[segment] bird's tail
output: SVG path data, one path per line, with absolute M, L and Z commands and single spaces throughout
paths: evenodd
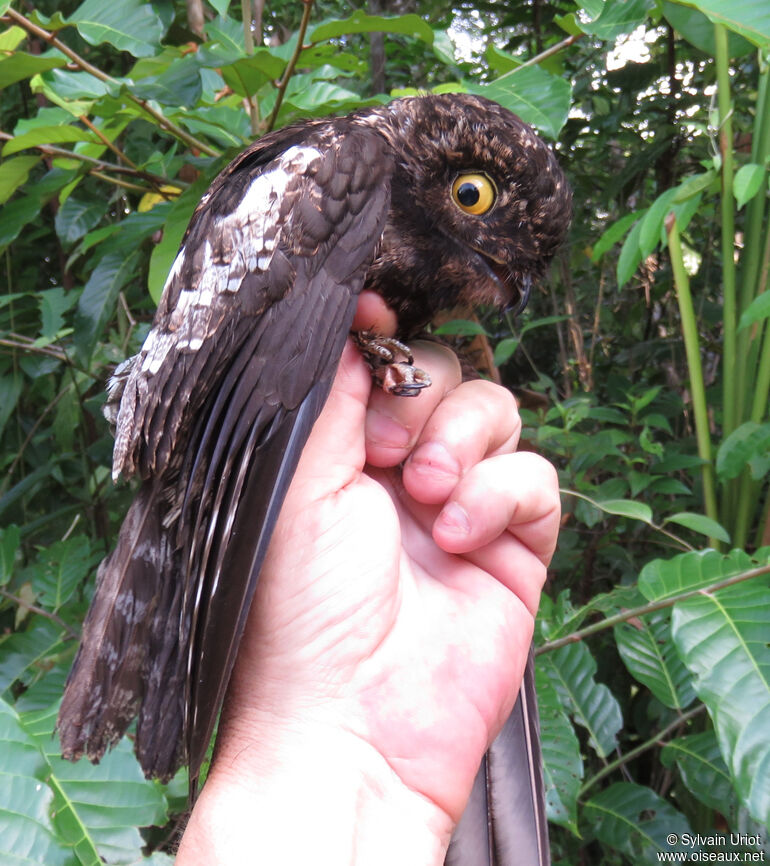
M 94 598 L 84 624 L 81 644 L 66 685 L 57 723 L 63 757 L 74 761 L 84 755 L 96 763 L 107 749 L 118 741 L 142 705 L 137 749 L 144 748 L 148 756 L 139 755 L 144 771 L 167 779 L 179 763 L 185 682 L 180 676 L 179 641 L 176 634 L 181 620 L 181 602 L 179 582 L 173 579 L 175 553 L 172 529 L 163 524 L 167 505 L 160 481 L 145 482 L 131 506 L 121 528 L 116 548 L 99 566 Z M 149 756 L 157 741 L 164 743 L 163 755 Z M 142 720 L 152 719 L 150 739 L 142 729 Z
M 445 861 L 445 866 L 548 866 L 550 860 L 539 733 L 539 722 L 534 681 L 534 659 L 531 650 L 520 693 L 512 713 L 485 756 L 475 780 L 470 799 L 452 837 Z

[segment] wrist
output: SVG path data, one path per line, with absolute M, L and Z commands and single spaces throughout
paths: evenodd
M 224 743 L 218 751 L 206 784 L 194 809 L 179 851 L 178 866 L 196 866 L 200 863 L 239 864 L 247 861 L 362 866 L 386 866 L 395 862 L 409 866 L 441 866 L 453 827 L 450 817 L 432 801 L 407 787 L 385 760 L 374 748 L 354 734 L 319 723 L 306 726 L 265 727 L 264 736 L 244 735 L 228 727 Z

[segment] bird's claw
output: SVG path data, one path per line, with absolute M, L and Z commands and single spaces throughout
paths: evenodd
M 387 393 L 397 396 L 417 396 L 423 388 L 430 386 L 431 380 L 427 372 L 414 366 L 412 353 L 406 345 L 393 338 L 377 336 L 367 332 L 356 332 L 354 337 L 364 359 L 370 368 L 375 382 Z

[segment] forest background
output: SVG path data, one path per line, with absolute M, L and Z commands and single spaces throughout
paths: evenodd
M 527 444 L 558 464 L 563 490 L 564 524 L 537 626 L 538 686 L 554 862 L 574 864 L 654 863 L 673 850 L 764 859 L 770 851 L 770 420 L 768 161 L 770 153 L 770 5 L 764 0 L 521 2 L 315 1 L 115 0 L 0 2 L 0 835 L 0 861 L 11 864 L 168 863 L 186 791 L 183 772 L 167 786 L 144 780 L 126 739 L 98 767 L 61 761 L 52 727 L 99 561 L 109 549 L 132 493 L 110 483 L 111 436 L 100 412 L 111 367 L 139 348 L 190 213 L 214 174 L 255 137 L 298 118 L 344 112 L 419 89 L 481 92 L 515 111 L 553 142 L 576 193 L 572 235 L 523 317 L 451 317 L 437 329 L 486 356 L 486 369 L 520 395 Z

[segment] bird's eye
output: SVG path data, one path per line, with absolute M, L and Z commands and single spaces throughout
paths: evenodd
M 486 175 L 478 173 L 465 173 L 459 175 L 454 181 L 452 187 L 452 198 L 457 206 L 466 213 L 476 215 L 482 215 L 490 210 L 495 201 L 497 192 L 493 183 Z

